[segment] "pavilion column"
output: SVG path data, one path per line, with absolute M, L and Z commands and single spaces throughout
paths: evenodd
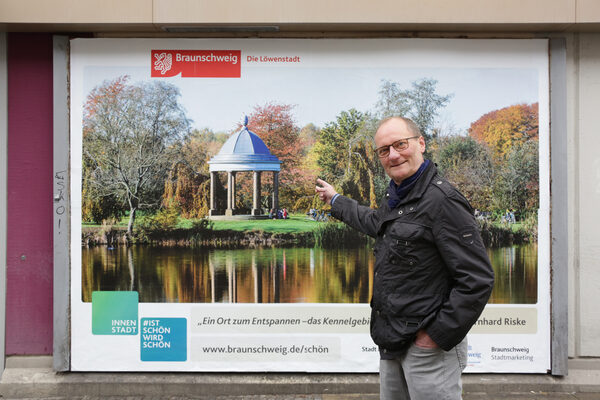
M 211 172 L 210 173 L 210 203 L 209 216 L 216 215 L 217 215 L 216 204 L 216 198 L 215 200 L 216 192 L 217 171 L 213 171 Z
M 277 211 L 279 207 L 279 173 L 279 172 L 274 170 L 273 175 L 273 188 L 272 207 L 275 213 Z
M 254 215 L 261 215 L 262 211 L 260 205 L 261 183 L 261 171 L 253 171 L 253 204 L 251 214 Z
M 226 217 L 227 216 L 232 216 L 233 214 L 233 210 L 232 206 L 233 200 L 233 174 L 230 170 L 226 173 L 228 174 L 227 187 L 227 208 L 225 212 Z
M 231 209 L 234 210 L 236 209 L 236 173 L 235 171 L 231 173 L 232 180 L 231 181 L 231 194 L 232 200 L 231 205 Z

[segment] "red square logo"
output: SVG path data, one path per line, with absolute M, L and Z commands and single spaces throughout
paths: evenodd
M 241 75 L 241 50 L 151 50 L 151 77 L 172 77 L 181 74 L 182 77 L 232 78 L 239 78 Z

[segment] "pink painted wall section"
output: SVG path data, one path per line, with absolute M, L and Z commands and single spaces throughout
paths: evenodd
M 52 50 L 52 36 L 48 34 L 22 34 L 8 33 L 7 38 L 8 108 L 7 247 L 6 336 L 6 354 L 52 354 L 53 333 L 52 291 L 53 285 L 52 201 L 53 133 Z

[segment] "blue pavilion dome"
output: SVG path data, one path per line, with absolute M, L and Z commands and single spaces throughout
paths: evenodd
M 260 137 L 247 128 L 248 118 L 245 116 L 244 126 L 240 131 L 232 135 L 225 143 L 220 150 L 218 154 L 209 161 L 210 171 L 280 171 L 280 162 L 278 158 L 272 154 Z

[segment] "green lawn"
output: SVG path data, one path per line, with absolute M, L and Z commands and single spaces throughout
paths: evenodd
M 296 232 L 309 232 L 314 230 L 321 223 L 307 219 L 305 214 L 291 214 L 289 219 L 269 220 L 270 219 L 258 220 L 218 221 L 212 221 L 214 230 L 234 230 L 239 231 L 258 230 L 266 232 L 279 232 L 283 233 Z
M 512 232 L 516 232 L 522 228 L 523 224 L 522 222 L 518 222 L 511 224 L 504 224 L 498 221 L 494 222 L 493 221 L 493 225 L 498 228 L 507 228 L 511 230 Z
M 307 218 L 305 214 L 290 214 L 289 218 L 285 220 L 281 219 L 277 220 L 264 219 L 258 220 L 243 220 L 221 221 L 212 221 L 214 230 L 229 230 L 242 231 L 257 230 L 267 232 L 279 232 L 283 233 L 298 232 L 311 232 L 323 222 L 316 222 Z M 187 219 L 181 219 L 177 225 L 180 228 L 187 228 L 191 227 L 193 220 Z M 128 217 L 124 217 L 117 226 L 127 226 L 128 222 Z M 83 222 L 81 226 L 90 227 L 100 227 L 96 224 Z
M 129 221 L 129 217 L 124 215 L 118 223 L 117 226 L 128 226 Z M 93 222 L 84 222 L 86 221 L 82 222 L 82 226 L 87 227 L 98 227 L 102 226 Z

